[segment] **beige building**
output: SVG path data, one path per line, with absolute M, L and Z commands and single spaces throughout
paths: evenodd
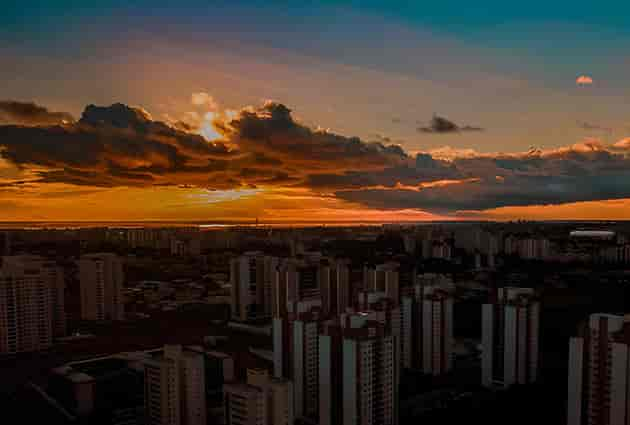
M 538 373 L 540 304 L 534 290 L 530 288 L 507 287 L 498 289 L 497 298 L 492 304 L 484 304 L 482 308 L 482 385 L 486 387 L 493 387 L 506 388 L 514 384 L 528 384 L 536 381 Z
M 397 337 L 391 334 L 390 327 L 378 320 L 374 320 L 374 315 L 369 312 L 361 312 L 346 315 L 338 322 L 333 320 L 325 323 L 319 337 L 319 425 L 348 425 L 371 424 L 394 425 L 398 424 L 398 391 L 400 364 Z
M 627 425 L 630 421 L 630 316 L 603 314 L 592 314 L 587 324 L 580 329 L 579 336 L 570 339 L 569 360 L 567 425 Z
M 271 316 L 272 300 L 272 285 L 278 260 L 274 257 L 266 256 L 260 252 L 248 252 L 243 255 L 232 260 L 230 264 L 231 299 L 231 313 L 234 320 L 243 322 Z
M 65 321 L 63 305 L 63 273 L 55 264 L 40 257 L 30 256 L 16 256 L 14 257 L 3 257 L 2 267 L 0 267 L 0 353 L 15 353 L 40 350 L 50 347 L 55 335 L 62 336 L 65 332 Z
M 124 320 L 124 309 L 122 293 L 124 278 L 122 263 L 117 255 L 109 253 L 91 254 L 82 256 L 78 261 L 81 303 L 81 319 L 86 320 Z
M 147 425 L 206 425 L 205 375 L 203 355 L 195 352 L 183 350 L 181 346 L 165 346 L 163 357 L 149 360 L 145 362 L 145 416 Z
M 247 374 L 247 383 L 235 383 L 224 385 L 225 425 L 290 425 L 294 424 L 293 403 L 293 390 L 291 382 L 284 379 L 272 378 L 267 370 L 261 369 L 248 369 Z

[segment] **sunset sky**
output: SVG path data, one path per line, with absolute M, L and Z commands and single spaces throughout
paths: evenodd
M 0 18 L 0 221 L 107 220 L 201 220 L 223 222 L 273 222 L 406 221 L 460 219 L 630 219 L 630 24 L 630 2 L 533 1 L 511 4 L 504 1 L 345 1 L 296 2 L 252 1 L 94 1 L 3 2 Z

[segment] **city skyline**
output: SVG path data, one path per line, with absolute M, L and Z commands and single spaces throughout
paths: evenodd
M 308 6 L 275 2 L 181 2 L 175 7 L 160 1 L 129 4 L 114 0 L 90 6 L 67 0 L 34 6 L 10 5 L 0 19 L 0 78 L 6 82 L 0 101 L 0 208 L 2 221 L 194 221 L 250 223 L 257 219 L 264 223 L 407 222 L 458 220 L 630 220 L 630 132 L 627 76 L 630 66 L 624 54 L 630 34 L 621 17 L 630 7 L 622 4 L 613 10 L 583 2 L 532 3 L 528 8 L 499 7 L 494 0 L 473 6 L 457 2 L 426 5 L 328 1 Z

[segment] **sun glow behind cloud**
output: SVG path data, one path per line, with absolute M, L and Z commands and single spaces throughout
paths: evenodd
M 236 222 L 257 218 L 270 222 L 416 221 L 491 217 L 495 218 L 546 217 L 561 212 L 568 218 L 597 213 L 596 202 L 605 202 L 607 214 L 624 214 L 618 203 L 607 200 L 625 197 L 624 173 L 627 167 L 629 145 L 625 139 L 609 146 L 596 138 L 553 150 L 533 148 L 526 152 L 496 153 L 448 147 L 412 154 L 387 139 L 371 142 L 308 126 L 295 118 L 286 106 L 270 101 L 259 107 L 246 107 L 237 112 L 227 109 L 212 110 L 204 99 L 189 102 L 199 109 L 180 113 L 192 120 L 185 126 L 173 120 L 169 125 L 153 120 L 147 111 L 118 104 L 107 107 L 88 106 L 79 121 L 61 126 L 0 126 L 6 159 L 0 166 L 0 197 L 4 219 L 39 220 L 93 219 L 104 220 L 202 220 Z M 38 121 L 58 120 L 60 114 L 30 107 Z M 33 114 L 24 113 L 19 118 L 26 123 Z M 565 204 L 582 211 L 570 213 Z M 48 149 L 52 142 L 60 149 Z

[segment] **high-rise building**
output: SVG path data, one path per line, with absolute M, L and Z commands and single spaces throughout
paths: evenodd
M 204 362 L 203 355 L 193 351 L 185 350 L 180 346 L 165 346 L 163 357 L 149 360 L 145 362 L 145 413 L 147 424 L 152 425 L 206 425 L 206 406 Z
M 236 383 L 226 384 L 224 390 L 224 398 L 225 420 L 226 425 L 293 425 L 294 421 L 293 406 L 293 394 L 292 383 L 285 379 L 271 378 L 267 370 L 259 369 L 247 369 L 247 383 Z
M 294 397 L 293 396 L 295 417 L 316 417 L 318 408 L 318 369 L 319 365 L 318 352 L 318 337 L 320 324 L 323 318 L 320 300 L 312 300 L 289 304 L 287 315 L 283 317 L 274 317 L 273 321 L 274 371 L 274 377 L 290 379 L 293 383 Z
M 398 394 L 399 374 L 398 343 L 384 325 L 370 319 L 370 313 L 361 312 L 346 315 L 339 321 L 326 322 L 319 337 L 319 421 L 320 425 L 345 425 L 374 424 L 393 425 L 398 423 Z
M 320 288 L 323 310 L 325 315 L 337 315 L 342 313 L 352 306 L 352 288 L 350 284 L 350 267 L 348 261 L 340 260 L 330 261 L 322 266 L 320 270 Z
M 533 288 L 523 288 L 507 287 L 498 289 L 497 298 L 492 304 L 483 304 L 482 313 L 482 385 L 489 387 L 501 387 L 506 388 L 514 384 L 526 384 L 536 381 L 538 372 L 538 361 L 539 349 L 538 344 L 540 305 Z
M 303 301 L 321 300 L 321 294 L 320 285 L 322 281 L 321 272 L 323 268 L 321 265 L 321 255 L 317 256 L 286 259 L 279 263 L 276 270 L 272 287 L 272 317 L 286 317 L 288 305 L 297 303 Z
M 0 256 L 6 256 L 11 255 L 11 244 L 10 233 L 8 232 L 0 232 Z
M 627 425 L 630 421 L 630 316 L 622 316 L 606 314 L 593 314 L 580 330 L 578 337 L 571 338 L 569 348 L 569 363 L 567 425 Z
M 3 257 L 2 263 L 5 270 L 18 270 L 22 269 L 35 270 L 39 270 L 42 278 L 50 291 L 50 298 L 52 305 L 52 315 L 53 337 L 60 337 L 65 336 L 67 331 L 66 319 L 65 296 L 65 285 L 64 270 L 56 262 L 40 256 L 30 255 L 20 255 L 18 256 L 9 256 Z
M 175 360 L 169 359 L 153 359 L 145 362 L 145 421 L 147 425 L 177 425 L 181 424 L 181 418 L 180 407 L 181 409 L 179 375 Z
M 372 268 L 366 267 L 364 271 L 365 281 L 364 286 L 366 291 L 373 292 L 383 292 L 397 305 L 400 301 L 400 296 L 399 263 L 393 262 L 389 262 Z
M 239 321 L 248 321 L 271 316 L 272 300 L 272 292 L 271 288 L 275 277 L 275 271 L 278 260 L 273 257 L 266 256 L 260 252 L 248 252 L 243 255 L 232 260 L 230 264 L 231 294 L 231 303 L 232 319 Z
M 453 332 L 453 299 L 452 294 L 447 288 L 441 287 L 423 286 L 422 311 L 422 368 L 425 374 L 439 375 L 448 372 L 452 369 L 452 361 L 454 341 Z
M 423 370 L 426 374 L 438 375 L 449 371 L 452 366 L 453 334 L 453 294 L 454 286 L 451 280 L 444 275 L 427 273 L 417 276 L 417 285 L 404 288 L 401 300 L 401 357 L 402 367 Z
M 122 263 L 116 254 L 109 253 L 83 255 L 78 261 L 81 308 L 81 319 L 86 320 L 94 320 L 98 321 L 109 320 L 124 320 L 124 307 L 122 295 L 124 276 Z
M 224 383 L 233 382 L 235 379 L 235 370 L 234 359 L 229 354 L 211 350 L 207 350 L 200 346 L 187 346 L 185 350 L 198 353 L 203 356 L 204 361 L 206 396 L 207 401 L 215 396 L 222 393 Z
M 227 425 L 268 425 L 268 420 L 267 413 L 268 409 L 267 405 L 268 401 L 262 388 L 242 383 L 232 383 L 224 386 L 224 423 Z
M 27 261 L 22 261 L 14 257 L 9 260 L 5 256 L 0 272 L 0 353 L 7 354 L 41 350 L 51 346 L 53 339 L 55 310 L 53 300 L 55 288 L 51 286 L 50 270 L 40 264 L 32 265 Z

